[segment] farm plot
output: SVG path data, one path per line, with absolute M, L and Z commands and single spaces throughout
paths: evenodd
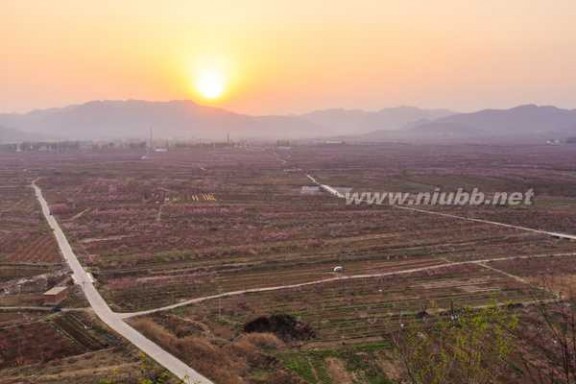
M 5 368 L 0 371 L 0 384 L 29 383 L 58 384 L 97 384 L 111 381 L 132 384 L 137 384 L 139 380 L 141 365 L 136 353 L 119 348 L 108 348 L 106 349 L 60 358 L 43 363 L 38 363 L 22 366 Z
M 173 350 L 183 358 L 187 358 L 188 348 L 176 349 L 176 339 L 192 340 L 210 352 L 210 358 L 205 355 L 197 355 L 200 363 L 219 355 L 224 368 L 228 362 L 225 351 L 235 350 L 240 342 L 253 335 L 270 338 L 270 334 L 246 334 L 247 325 L 258 323 L 265 327 L 267 322 L 260 319 L 292 318 L 299 324 L 290 332 L 285 346 L 270 348 L 274 343 L 268 339 L 268 353 L 281 362 L 283 367 L 311 383 L 338 383 L 344 375 L 353 375 L 377 382 L 387 382 L 387 376 L 399 372 L 398 362 L 390 354 L 390 335 L 398 330 L 401 324 L 452 307 L 523 303 L 538 299 L 549 299 L 552 295 L 540 290 L 534 290 L 516 280 L 477 265 L 469 265 L 399 276 L 335 281 L 314 286 L 249 294 L 212 300 L 166 312 L 130 319 L 132 324 L 165 347 Z M 280 368 L 274 365 L 259 368 L 264 378 Z M 216 374 L 201 363 L 199 367 L 208 375 L 217 378 Z M 275 335 L 285 341 L 287 330 Z M 230 373 L 239 374 L 246 371 L 228 368 Z M 268 332 L 281 332 L 279 328 Z M 298 383 L 298 379 L 285 382 Z M 307 337 L 298 338 L 301 333 Z M 263 327 L 258 332 L 266 332 Z
M 59 280 L 63 279 L 65 275 L 59 274 L 63 269 L 64 265 L 55 242 L 49 229 L 42 217 L 33 192 L 29 185 L 33 176 L 18 169 L 4 169 L 0 181 L 0 306 L 40 305 L 42 301 L 41 294 L 48 288 L 56 283 L 55 278 L 49 277 L 58 275 Z
M 521 256 L 532 256 L 574 251 L 573 245 L 543 236 L 519 233 L 504 235 L 490 227 L 472 224 L 467 232 L 459 228 L 458 241 L 448 235 L 442 235 L 437 228 L 429 232 L 419 231 L 411 234 L 409 229 L 400 236 L 389 238 L 372 238 L 368 236 L 361 240 L 341 238 L 336 241 L 327 240 L 316 246 L 296 242 L 272 245 L 270 250 L 261 250 L 254 246 L 247 249 L 227 250 L 228 255 L 186 260 L 162 265 L 139 267 L 127 267 L 110 272 L 102 271 L 101 276 L 106 285 L 106 295 L 123 310 L 148 309 L 173 303 L 179 300 L 238 290 L 249 289 L 319 280 L 333 277 L 332 269 L 337 265 L 343 266 L 345 275 L 396 271 L 452 261 L 465 261 L 490 258 Z M 406 238 L 411 236 L 416 239 L 410 244 Z M 236 252 L 240 257 L 231 257 Z
M 554 256 L 542 258 L 511 261 L 501 261 L 490 263 L 489 265 L 504 271 L 521 277 L 535 285 L 547 288 L 556 292 L 569 299 L 574 298 L 576 293 L 576 265 L 575 260 L 576 256 L 572 255 Z
M 37 204 L 32 190 L 29 186 L 30 178 L 17 171 L 6 172 L 5 176 L 0 181 L 0 264 L 56 264 L 61 262 L 57 247 L 46 224 L 41 217 L 40 208 Z
M 308 169 L 321 182 L 334 186 L 352 187 L 357 191 L 431 192 L 437 187 L 443 192 L 451 192 L 461 188 L 470 191 L 474 188 L 489 195 L 495 192 L 525 192 L 532 188 L 535 193 L 534 206 L 503 207 L 490 205 L 457 207 L 453 206 L 427 206 L 423 208 L 545 230 L 572 233 L 576 233 L 576 180 L 572 160 L 576 154 L 573 145 L 553 150 L 545 147 L 531 148 L 519 146 L 503 148 L 473 147 L 398 146 L 389 145 L 384 147 L 378 146 L 365 146 L 362 151 L 347 151 L 343 149 L 315 148 L 316 153 L 310 154 L 311 148 L 300 148 L 292 152 L 291 161 L 308 164 Z M 331 166 L 315 166 L 314 160 L 323 159 L 321 163 L 325 165 L 329 158 Z
M 310 183 L 303 172 L 284 172 L 271 152 L 226 151 L 222 154 L 229 159 L 238 154 L 238 163 L 204 161 L 202 170 L 194 163 L 195 153 L 176 153 L 157 161 L 112 163 L 103 168 L 91 163 L 70 165 L 66 172 L 47 174 L 41 182 L 76 251 L 101 283 L 104 296 L 120 311 L 133 311 L 171 304 L 186 299 L 236 290 L 312 281 L 330 277 L 334 266 L 343 265 L 347 274 L 386 271 L 392 268 L 409 268 L 419 264 L 574 251 L 574 245 L 543 236 L 479 223 L 463 222 L 385 207 L 346 206 L 343 202 L 323 196 L 300 195 L 301 186 Z M 312 153 L 305 147 L 297 150 L 290 163 L 303 161 L 311 167 L 325 149 Z M 371 165 L 368 171 L 354 171 L 355 178 L 369 171 L 372 178 L 386 180 L 387 166 Z M 215 194 L 216 200 L 202 201 L 190 198 L 205 193 Z M 344 169 L 326 169 L 334 177 L 345 174 Z M 429 185 L 432 180 L 420 183 Z
M 37 263 L 60 263 L 61 260 L 57 246 L 50 232 L 32 239 L 28 242 L 24 242 L 16 251 L 5 258 L 5 261 L 9 263 L 28 263 L 32 264 Z
M 157 369 L 156 365 L 139 356 L 137 351 L 126 345 L 119 337 L 112 334 L 91 313 L 71 312 L 47 315 L 43 312 L 6 312 L 0 312 L 0 384 L 11 384 L 25 382 L 63 384 L 92 384 L 111 381 L 134 384 L 141 382 L 143 372 L 150 373 Z
M 196 323 L 205 324 L 217 337 L 234 338 L 239 334 L 246 323 L 257 317 L 278 314 L 288 314 L 296 317 L 313 328 L 317 336 L 313 342 L 347 342 L 385 336 L 398 327 L 402 317 L 411 318 L 416 314 L 431 308 L 448 309 L 453 304 L 457 306 L 480 306 L 495 303 L 520 303 L 533 300 L 535 295 L 545 299 L 553 296 L 541 291 L 535 291 L 528 286 L 508 277 L 475 265 L 468 265 L 398 276 L 349 280 L 343 279 L 323 284 L 293 289 L 248 294 L 208 301 L 196 306 L 186 307 L 174 310 L 173 314 Z
M 0 264 L 0 282 L 4 283 L 14 279 L 27 278 L 40 275 L 47 272 L 51 272 L 56 269 L 54 268 L 47 267 L 43 265 L 22 265 L 17 263 L 15 264 Z
M 24 312 L 0 311 L 0 327 L 3 328 L 17 325 L 37 320 L 43 317 L 44 314 L 36 312 L 32 312 L 28 313 Z
M 3 346 L 2 353 L 2 362 L 0 365 L 0 369 L 16 365 L 25 365 L 45 361 L 49 361 L 56 358 L 74 355 L 86 352 L 83 348 L 66 337 L 62 337 L 55 328 L 46 322 L 40 322 L 17 327 L 0 330 L 0 334 L 1 342 Z M 29 341 L 37 339 L 40 334 L 45 341 L 37 343 L 32 343 Z
M 45 315 L 38 312 L 32 313 L 0 312 L 0 383 L 29 382 L 64 383 L 94 383 L 104 379 L 125 378 L 127 382 L 136 382 L 140 365 L 136 354 L 125 347 L 119 338 L 109 333 L 92 315 L 76 312 Z M 119 369 L 123 371 L 121 375 L 114 371 Z

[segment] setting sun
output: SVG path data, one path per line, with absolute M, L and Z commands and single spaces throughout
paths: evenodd
M 226 78 L 223 73 L 217 70 L 212 69 L 210 70 L 204 70 L 199 72 L 196 76 L 195 83 L 196 89 L 199 94 L 206 99 L 212 100 L 220 98 L 224 93 L 226 89 L 227 82 Z

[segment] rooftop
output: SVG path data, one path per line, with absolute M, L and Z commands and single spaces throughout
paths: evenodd
M 57 295 L 68 289 L 68 287 L 64 286 L 58 286 L 54 287 L 45 292 L 44 295 Z

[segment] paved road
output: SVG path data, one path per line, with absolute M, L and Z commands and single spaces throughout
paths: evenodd
M 315 184 L 321 189 L 326 192 L 335 197 L 340 198 L 345 198 L 345 195 L 340 192 L 334 188 L 328 185 L 318 182 L 314 177 L 309 174 L 305 175 Z
M 81 265 L 73 251 L 66 237 L 55 218 L 50 213 L 49 207 L 43 196 L 40 188 L 33 182 L 32 187 L 34 188 L 37 199 L 41 205 L 43 214 L 52 230 L 62 254 L 72 271 L 75 281 L 82 289 L 90 305 L 101 320 L 158 363 L 186 383 L 203 384 L 212 384 L 212 382 L 180 360 L 147 338 L 130 326 L 117 314 L 113 312 L 94 286 L 91 278 Z
M 576 240 L 576 235 L 548 231 L 531 228 L 487 220 L 467 217 L 421 209 L 410 207 L 396 205 L 393 207 L 400 209 L 440 216 L 456 219 L 488 224 L 520 230 L 535 233 L 542 234 L 559 238 L 570 240 Z

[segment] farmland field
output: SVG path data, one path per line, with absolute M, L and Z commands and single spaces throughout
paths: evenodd
M 71 283 L 70 273 L 62 259 L 53 236 L 42 215 L 30 184 L 38 175 L 27 167 L 37 163 L 31 159 L 1 154 L 0 159 L 2 166 L 0 170 L 0 384 L 27 383 L 86 383 L 95 384 L 110 379 L 121 380 L 126 383 L 137 382 L 142 365 L 138 353 L 113 334 L 89 312 L 80 310 L 62 313 L 50 313 L 50 307 L 43 306 L 42 294 L 51 287 Z M 61 304 L 66 309 L 87 307 L 87 303 L 79 287 L 70 287 L 68 298 Z
M 7 161 L 5 166 L 0 171 L 0 306 L 37 305 L 41 304 L 42 300 L 41 294 L 49 288 L 66 278 L 66 269 L 59 254 L 56 243 L 42 216 L 30 184 L 34 177 L 31 173 L 14 163 Z
M 505 303 L 515 303 L 532 300 L 533 294 L 529 287 L 480 266 L 458 266 L 398 276 L 349 280 L 339 280 L 324 284 L 283 291 L 256 293 L 210 301 L 198 306 L 174 310 L 174 314 L 193 321 L 209 325 L 217 337 L 233 338 L 242 332 L 242 326 L 251 319 L 265 313 L 292 315 L 311 325 L 317 334 L 312 344 L 340 341 L 348 343 L 380 338 L 399 326 L 402 320 L 409 321 L 414 315 L 431 307 L 437 310 L 448 310 L 451 304 L 457 306 L 478 306 L 487 305 L 494 301 Z M 540 293 L 546 299 L 546 293 Z
M 99 290 L 115 311 L 126 314 L 137 329 L 206 375 L 222 383 L 302 383 L 382 383 L 397 380 L 402 371 L 391 345 L 391 336 L 406 323 L 446 312 L 449 308 L 503 306 L 534 316 L 529 306 L 563 297 L 576 280 L 572 265 L 576 252 L 576 242 L 535 232 L 407 210 L 391 206 L 350 205 L 325 193 L 302 193 L 302 186 L 312 186 L 308 173 L 324 184 L 356 190 L 413 192 L 476 187 L 488 193 L 536 190 L 534 206 L 421 207 L 426 210 L 576 235 L 576 171 L 573 164 L 576 147 L 415 146 L 396 144 L 376 145 L 303 145 L 281 150 L 272 146 L 198 147 L 171 150 L 142 159 L 141 153 L 124 151 L 23 155 L 12 160 L 11 181 L 24 191 L 35 178 L 81 261 L 96 279 Z M 2 255 L 2 278 L 6 280 L 59 271 L 62 263 L 31 201 L 7 204 L 6 213 L 16 207 L 38 221 L 35 234 L 21 233 L 31 240 Z M 245 327 L 256 319 L 280 319 L 307 331 L 302 334 L 248 333 Z M 28 196 L 4 189 L 14 199 Z M 552 274 L 559 276 L 555 283 L 543 278 Z M 57 320 L 49 325 L 63 326 Z
M 122 377 L 129 383 L 137 376 L 140 364 L 137 353 L 131 350 L 119 339 L 111 334 L 91 314 L 80 312 L 73 312 L 58 314 L 48 314 L 40 312 L 0 312 L 0 383 L 98 383 L 107 378 Z M 120 377 L 117 372 L 122 372 Z

